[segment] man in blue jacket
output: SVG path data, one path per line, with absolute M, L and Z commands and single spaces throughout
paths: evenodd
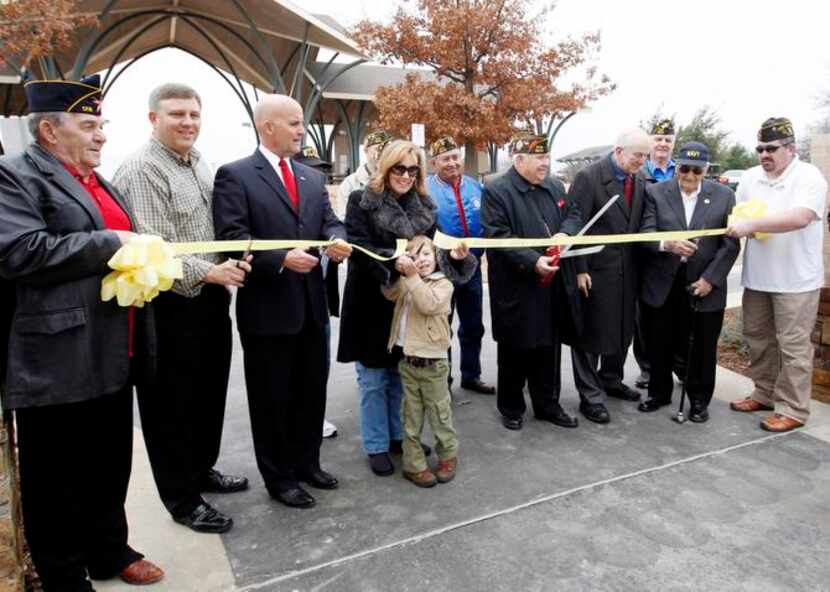
M 443 233 L 456 237 L 482 237 L 483 233 L 479 218 L 482 188 L 478 181 L 463 174 L 464 160 L 459 147 L 452 137 L 446 136 L 435 141 L 430 147 L 431 165 L 434 172 L 428 179 L 428 191 L 438 207 L 438 224 Z M 465 284 L 455 286 L 450 317 L 451 323 L 453 312 L 457 309 L 459 317 L 458 337 L 461 349 L 461 388 L 488 395 L 495 394 L 495 388 L 481 381 L 480 351 L 484 330 L 482 319 L 482 279 L 479 264 L 472 278 Z M 478 261 L 482 255 L 481 251 L 472 251 Z M 449 382 L 451 386 L 452 377 L 450 372 Z

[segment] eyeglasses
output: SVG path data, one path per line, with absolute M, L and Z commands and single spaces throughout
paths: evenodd
M 790 143 L 791 142 L 787 142 L 780 145 L 756 145 L 755 150 L 758 154 L 762 154 L 765 152 L 772 154 L 776 152 L 780 148 Z
M 420 167 L 416 165 L 411 166 L 407 167 L 400 164 L 398 164 L 391 167 L 390 171 L 397 176 L 403 176 L 407 173 L 410 178 L 414 178 L 418 175 L 420 171 Z
M 703 168 L 698 166 L 680 165 L 679 170 L 681 174 L 688 174 L 690 171 L 696 175 L 703 175 Z

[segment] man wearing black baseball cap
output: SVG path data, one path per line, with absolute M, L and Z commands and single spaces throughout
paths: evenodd
M 755 384 L 749 397 L 731 402 L 732 410 L 743 412 L 770 410 L 775 411 L 761 421 L 761 427 L 768 431 L 783 432 L 802 426 L 809 416 L 810 406 L 813 351 L 811 336 L 817 313 L 820 291 L 824 283 L 823 245 L 823 221 L 826 217 L 827 182 L 817 168 L 800 160 L 797 154 L 793 126 L 787 118 L 770 118 L 761 125 L 756 148 L 761 165 L 744 172 L 737 191 L 737 203 L 755 199 L 766 205 L 767 213 L 756 219 L 732 222 L 728 228 L 729 235 L 738 238 L 747 237 L 742 274 L 744 336 L 749 346 L 751 364 L 748 372 Z M 756 233 L 770 233 L 769 238 L 754 238 Z
M 707 408 L 714 391 L 716 370 L 717 343 L 722 324 L 727 293 L 727 276 L 738 254 L 739 247 L 737 239 L 721 236 L 700 238 L 696 241 L 682 240 L 642 243 L 649 254 L 643 262 L 643 276 L 640 292 L 641 308 L 647 330 L 647 349 L 651 371 L 647 399 L 637 407 L 641 412 L 652 412 L 670 403 L 673 389 L 672 369 L 678 353 L 686 358 L 691 333 L 693 337 L 691 356 L 686 360 L 688 381 L 686 385 L 691 405 L 689 420 L 699 423 L 709 420 Z M 735 202 L 735 195 L 728 187 L 703 179 L 709 165 L 709 148 L 700 142 L 688 142 L 680 148 L 674 179 L 647 186 L 643 216 L 640 233 L 724 228 Z
M 133 213 L 117 191 L 93 171 L 100 163 L 101 149 L 106 140 L 100 109 L 102 94 L 98 75 L 79 81 L 32 81 L 25 86 L 30 112 L 29 127 L 35 140 L 22 155 L 0 161 L 0 276 L 16 284 L 16 306 L 11 325 L 3 409 L 16 412 L 22 508 L 26 539 L 44 591 L 92 591 L 88 577 L 105 580 L 119 575 L 130 584 L 149 584 L 161 580 L 164 572 L 128 546 L 128 526 L 124 507 L 131 468 L 133 433 L 133 383 L 150 377 L 155 355 L 154 328 L 150 305 L 142 309 L 120 307 L 115 301 L 103 302 L 100 296 L 101 279 L 110 271 L 106 263 L 133 234 L 136 223 Z

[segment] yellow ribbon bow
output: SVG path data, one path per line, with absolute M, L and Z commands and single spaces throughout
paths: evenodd
M 752 199 L 738 204 L 734 207 L 728 219 L 728 223 L 731 224 L 735 221 L 743 221 L 761 218 L 767 214 L 768 206 L 766 202 L 756 199 Z M 754 238 L 758 240 L 765 240 L 769 237 L 769 233 L 755 233 Z
M 108 264 L 114 271 L 108 274 L 102 281 L 101 294 L 102 300 L 106 302 L 115 297 L 120 307 L 133 306 L 142 307 L 163 291 L 169 290 L 175 280 L 183 278 L 182 261 L 176 258 L 173 248 L 159 237 L 147 235 L 135 235 L 113 255 Z

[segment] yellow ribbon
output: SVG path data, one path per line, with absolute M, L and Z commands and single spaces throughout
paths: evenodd
M 169 244 L 158 236 L 136 235 L 113 255 L 108 264 L 114 270 L 102 280 L 101 297 L 105 302 L 115 298 L 120 306 L 133 306 L 142 307 L 161 292 L 171 290 L 174 280 L 183 278 L 182 261 L 176 255 L 238 251 L 254 251 L 316 247 L 325 248 L 335 244 L 334 240 L 323 241 L 303 240 L 252 240 L 185 242 Z M 352 243 L 351 247 L 378 261 L 387 261 L 397 258 L 406 251 L 407 239 L 397 239 L 395 250 L 391 256 L 383 256 Z
M 728 220 L 730 224 L 734 221 L 757 219 L 767 214 L 768 204 L 760 200 L 755 199 L 739 203 L 733 209 Z M 755 233 L 754 238 L 760 240 L 765 240 L 769 237 L 769 233 Z
M 118 250 L 108 263 L 113 271 L 102 280 L 101 297 L 105 302 L 115 298 L 120 306 L 142 306 L 163 291 L 169 290 L 175 280 L 183 278 L 182 263 L 175 255 L 241 251 L 253 251 L 300 248 L 325 248 L 335 244 L 335 240 L 244 240 L 167 243 L 158 236 L 137 235 Z M 437 231 L 433 240 L 436 247 L 451 250 L 463 244 L 470 248 L 501 248 L 546 247 L 557 245 L 577 245 L 620 244 L 653 241 L 684 240 L 726 234 L 726 228 L 627 234 L 570 236 L 539 238 L 456 238 Z M 765 215 L 768 205 L 758 200 L 752 200 L 736 205 L 728 221 L 752 219 Z M 352 243 L 351 247 L 378 261 L 387 261 L 397 258 L 406 251 L 407 239 L 397 239 L 394 253 L 390 256 L 383 256 Z M 755 238 L 766 239 L 766 234 L 756 233 Z

